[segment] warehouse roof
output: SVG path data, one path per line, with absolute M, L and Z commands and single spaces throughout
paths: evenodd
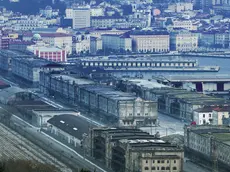
M 88 123 L 86 122 L 84 122 L 84 120 L 78 116 L 74 115 L 66 114 L 61 115 L 55 116 L 47 121 L 47 122 L 65 132 L 72 136 L 81 140 L 82 138 L 83 140 L 83 135 L 84 133 L 88 133 L 89 129 Z M 92 127 L 96 127 L 96 126 L 92 124 L 91 123 Z
M 94 84 L 94 82 L 90 80 L 77 77 L 74 75 L 62 75 L 60 74 L 56 75 L 57 74 L 51 76 L 53 77 L 61 79 L 61 78 L 66 81 L 73 82 L 75 82 L 75 84 L 80 85 L 90 84 Z
M 9 87 L 1 90 L 0 93 L 0 102 L 6 104 L 8 103 L 9 99 L 13 96 L 18 93 L 26 92 L 28 93 L 27 91 L 18 87 L 16 87 L 12 86 L 14 87 Z
M 124 79 L 127 80 L 132 83 L 138 86 L 140 86 L 145 87 L 150 89 L 152 88 L 156 88 L 169 87 L 169 86 L 158 83 L 156 80 L 150 80 L 152 81 L 141 79 Z

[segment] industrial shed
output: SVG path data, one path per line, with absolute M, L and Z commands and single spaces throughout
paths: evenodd
M 14 87 L 9 87 L 1 90 L 0 93 L 0 102 L 3 104 L 13 104 L 18 101 L 25 100 L 31 100 L 32 96 L 32 93 L 18 87 L 16 87 L 12 86 Z

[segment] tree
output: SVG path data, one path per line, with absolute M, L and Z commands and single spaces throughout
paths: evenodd
M 1 162 L 0 168 L 0 172 L 33 172 L 59 172 L 59 168 L 58 170 L 55 166 L 48 164 L 43 164 L 38 162 L 23 160 L 8 160 L 4 162 Z

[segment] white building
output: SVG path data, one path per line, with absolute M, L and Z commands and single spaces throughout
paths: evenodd
M 77 29 L 81 28 L 90 27 L 90 8 L 88 7 L 77 7 L 79 8 L 74 8 L 73 11 L 72 18 L 73 16 L 72 20 L 73 18 L 73 23 L 72 27 L 73 29 Z M 71 16 L 71 11 L 69 15 Z
M 212 112 L 215 107 L 208 106 L 208 107 L 201 108 L 194 110 L 193 115 L 193 121 L 197 123 L 195 124 L 198 125 L 211 124 L 213 120 L 213 116 Z
M 67 34 L 63 33 L 41 33 L 39 34 L 43 42 L 44 42 L 50 45 L 51 46 L 55 46 L 61 48 L 65 48 L 65 49 L 69 55 L 70 54 L 72 53 L 72 35 Z M 31 32 L 23 35 L 23 40 L 28 41 L 29 41 L 33 38 L 34 34 Z
M 132 40 L 131 38 L 124 35 L 104 34 L 106 35 L 102 35 L 102 39 L 103 49 L 111 49 L 121 51 L 119 50 L 132 51 Z
M 172 27 L 173 29 L 178 28 L 183 28 L 189 30 L 197 30 L 198 26 L 197 27 L 197 23 L 196 23 L 191 20 L 173 20 L 173 25 L 169 27 Z
M 25 16 L 20 19 L 18 19 L 15 21 L 13 22 L 12 20 L 12 28 L 17 31 L 21 31 L 22 30 L 24 31 L 33 30 L 37 28 L 48 28 L 48 26 L 44 20 L 42 22 L 42 18 L 38 17 L 29 17 Z
M 90 49 L 90 34 L 82 34 L 80 33 L 76 35 L 76 39 L 73 44 L 73 52 L 77 53 L 75 54 L 85 53 L 89 53 Z
M 182 2 L 180 3 L 175 3 L 171 4 L 168 6 L 168 10 L 171 12 L 177 12 L 188 11 L 192 11 L 193 9 L 193 3 L 183 2 L 185 3 Z
M 66 19 L 73 19 L 73 9 L 71 8 L 66 8 L 65 13 L 66 15 Z
M 125 33 L 126 32 L 131 31 L 129 30 L 120 30 L 113 28 L 111 29 L 94 29 L 90 31 L 90 35 L 93 37 L 101 38 L 101 35 L 107 34 L 120 35 Z
M 185 30 L 185 31 L 180 30 L 177 32 L 175 32 L 171 34 L 170 39 L 170 49 L 174 51 L 185 52 L 193 51 L 197 51 L 198 47 L 198 35 Z
M 228 118 L 230 117 L 229 112 L 230 114 L 230 107 L 228 106 L 224 106 L 222 107 L 217 107 L 213 109 L 213 123 L 211 124 L 216 125 L 223 125 L 223 120 L 224 118 Z
M 130 33 L 130 37 L 132 38 L 134 46 L 134 51 L 143 53 L 154 52 L 169 52 L 169 36 L 168 32 L 164 31 L 135 31 Z
M 99 7 L 91 7 L 90 10 L 90 15 L 93 16 L 104 16 L 104 9 Z

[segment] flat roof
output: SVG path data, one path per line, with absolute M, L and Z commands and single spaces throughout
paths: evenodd
M 125 79 L 125 78 L 122 80 L 128 80 L 128 81 L 133 83 L 134 84 L 138 86 L 142 86 L 147 88 L 149 89 L 156 88 L 169 87 L 171 87 L 163 84 L 158 83 L 156 80 L 150 80 L 152 81 L 141 79 L 127 79 L 129 78 Z
M 226 133 L 211 133 L 211 134 L 215 139 L 224 143 L 230 145 L 230 132 Z M 211 136 L 208 134 L 201 134 L 205 136 Z
M 68 75 L 58 74 L 54 74 L 53 73 L 52 78 L 61 78 L 66 81 L 74 82 L 79 85 L 89 84 L 93 84 L 96 83 L 92 81 L 87 79 L 81 78 L 79 78 L 73 75 Z
M 161 78 L 162 80 L 166 80 L 167 82 L 167 80 L 171 82 L 203 82 L 220 81 L 230 81 L 230 75 L 228 74 L 223 74 L 219 75 L 182 75 L 184 76 L 180 75 L 181 76 L 177 75 L 174 75 L 164 76 L 164 78 Z M 161 79 L 159 78 L 157 78 L 159 79 Z

